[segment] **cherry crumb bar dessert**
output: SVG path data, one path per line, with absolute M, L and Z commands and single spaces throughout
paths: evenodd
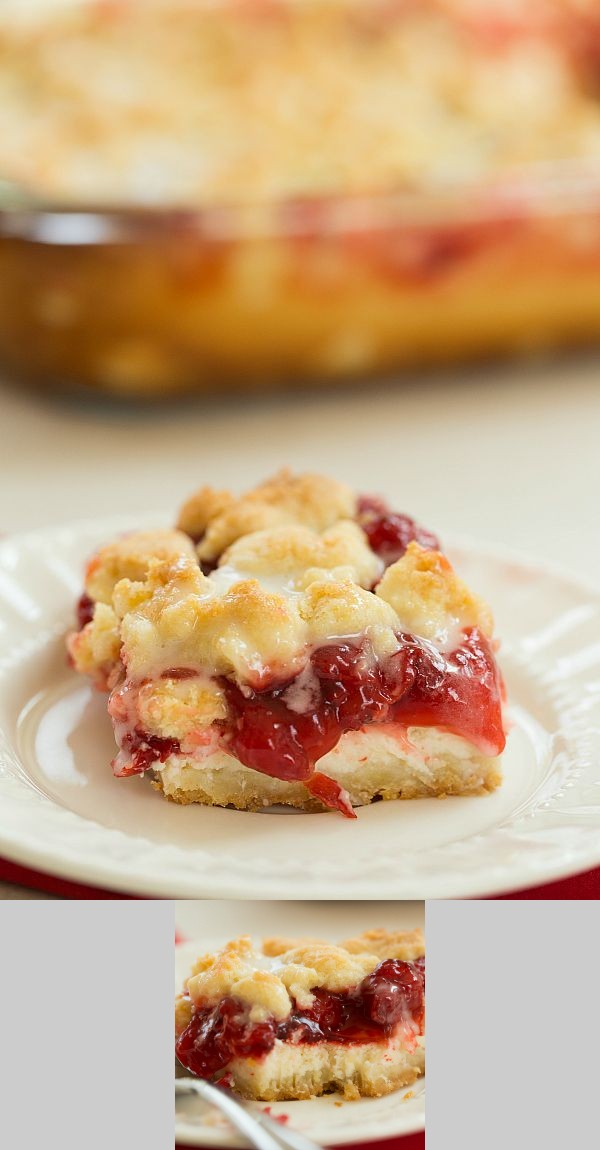
M 425 970 L 424 939 L 421 931 L 389 933 L 379 929 L 336 945 L 316 940 L 267 939 L 258 952 L 248 937 L 239 938 L 217 953 L 199 957 L 176 1003 L 176 1053 L 180 1062 L 194 1075 L 227 1083 L 245 1097 L 264 1101 L 302 1099 L 337 1090 L 348 1099 L 383 1095 L 410 1084 L 424 1073 Z
M 434 536 L 405 515 L 392 512 L 378 497 L 358 497 L 344 484 L 317 475 L 281 473 L 240 497 L 204 486 L 181 509 L 177 529 L 130 534 L 108 544 L 90 559 L 79 609 L 79 628 L 66 640 L 72 665 L 109 693 L 108 708 L 119 750 L 112 767 L 117 778 L 146 773 L 168 799 L 253 810 L 280 803 L 307 810 L 334 808 L 353 818 L 354 808 L 381 799 L 476 794 L 493 790 L 501 782 L 498 759 L 505 745 L 502 678 L 496 663 L 492 616 L 486 604 L 459 579 Z

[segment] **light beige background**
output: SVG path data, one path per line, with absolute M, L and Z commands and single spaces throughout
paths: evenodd
M 382 491 L 441 532 L 461 532 L 521 548 L 595 576 L 600 555 L 596 508 L 600 485 L 600 360 L 587 358 L 584 362 L 477 371 L 377 388 L 370 383 L 352 390 L 252 400 L 240 399 L 142 410 L 71 405 L 0 391 L 3 489 L 0 527 L 6 531 L 31 528 L 76 517 L 175 507 L 188 490 L 203 482 L 239 487 L 253 482 L 281 464 L 327 469 L 361 489 Z

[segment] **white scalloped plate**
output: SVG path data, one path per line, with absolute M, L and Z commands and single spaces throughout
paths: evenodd
M 274 934 L 324 937 L 334 941 L 357 934 L 370 927 L 383 925 L 390 929 L 410 929 L 423 924 L 423 906 L 395 904 L 328 904 L 327 908 L 317 905 L 250 902 L 240 905 L 224 902 L 204 902 L 198 908 L 192 903 L 177 908 L 177 923 L 189 937 L 199 938 L 198 942 L 185 942 L 175 949 L 175 987 L 178 992 L 196 956 L 220 946 L 237 933 L 251 933 L 256 939 Z M 422 1130 L 425 1124 L 425 1080 L 421 1079 L 411 1087 L 383 1098 L 344 1102 L 336 1095 L 299 1102 L 271 1103 L 268 1109 L 272 1117 L 285 1115 L 290 1126 L 322 1145 L 362 1143 L 405 1135 Z M 216 1111 L 197 1098 L 183 1098 L 176 1102 L 176 1142 L 182 1146 L 240 1147 L 245 1145 Z M 256 1104 L 256 1109 L 264 1109 L 264 1104 Z
M 0 544 L 0 852 L 15 861 L 71 879 L 138 894 L 170 897 L 313 898 L 435 898 L 494 894 L 534 885 L 600 865 L 600 593 L 564 572 L 508 554 L 464 543 L 449 550 L 463 577 L 491 601 L 503 641 L 502 662 L 507 681 L 513 725 L 504 758 L 504 783 L 494 795 L 475 798 L 378 803 L 360 810 L 355 822 L 331 813 L 251 813 L 166 803 L 143 779 L 114 780 L 108 764 L 114 748 L 104 700 L 65 666 L 63 637 L 71 622 L 85 557 L 98 545 L 123 530 L 159 523 L 157 516 L 133 522 L 122 518 L 74 524 L 14 537 Z

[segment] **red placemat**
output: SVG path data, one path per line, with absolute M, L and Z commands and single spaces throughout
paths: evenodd
M 425 1150 L 425 1132 L 420 1132 L 415 1134 L 383 1140 L 374 1141 L 372 1142 L 340 1146 L 337 1150 Z M 177 1146 L 174 1150 L 185 1150 L 184 1147 Z
M 600 867 L 596 869 L 559 881 L 528 889 L 495 897 L 502 899 L 516 899 L 531 900 L 542 899 L 553 900 L 568 899 L 575 900 L 600 899 Z
M 12 883 L 67 899 L 96 899 L 100 900 L 113 899 L 129 899 L 137 896 L 129 895 L 94 887 L 49 875 L 11 862 L 0 857 L 0 881 Z
M 10 862 L 0 858 L 0 881 L 9 882 L 67 899 L 120 899 L 137 897 L 129 895 L 93 887 L 48 875 Z M 590 871 L 542 886 L 500 896 L 489 896 L 507 899 L 600 900 L 600 867 Z

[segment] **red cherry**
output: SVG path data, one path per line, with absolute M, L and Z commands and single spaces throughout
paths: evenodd
M 243 1004 L 230 997 L 225 997 L 215 1008 L 196 1009 L 188 1026 L 176 1041 L 176 1054 L 183 1065 L 200 1077 L 210 1078 L 226 1067 L 235 1056 L 259 1058 L 268 1053 L 275 1043 L 277 1024 L 273 1018 L 258 1024 L 251 1024 Z
M 361 994 L 368 1016 L 385 1028 L 391 1028 L 402 1020 L 412 1018 L 413 1013 L 419 1010 L 422 1004 L 424 988 L 424 974 L 414 963 L 391 959 L 385 961 L 363 980 Z
M 376 497 L 364 496 L 358 499 L 356 519 L 367 536 L 370 547 L 384 562 L 388 566 L 403 556 L 409 544 L 414 541 L 426 549 L 438 550 L 440 545 L 436 536 L 418 524 L 409 516 L 389 510 L 384 501 Z
M 78 625 L 78 629 L 82 630 L 85 625 L 92 621 L 95 608 L 95 602 L 84 592 L 78 601 L 76 610 Z
M 502 684 L 489 643 L 475 630 L 470 631 L 458 650 L 446 656 L 431 644 L 412 635 L 400 634 L 398 651 L 383 663 L 376 660 L 366 641 L 330 644 L 313 652 L 311 666 L 316 685 L 310 710 L 301 714 L 286 705 L 288 682 L 257 691 L 247 688 L 243 693 L 235 684 L 223 679 L 231 716 L 227 737 L 232 752 L 247 766 L 273 777 L 304 782 L 309 790 L 331 808 L 342 810 L 348 817 L 356 817 L 340 786 L 322 772 L 314 772 L 319 760 L 334 747 L 344 732 L 365 728 L 371 723 L 396 722 L 405 727 L 412 725 L 434 725 L 446 728 L 499 754 L 504 744 L 502 720 Z
M 119 777 L 128 777 L 135 774 L 141 773 L 150 767 L 156 761 L 163 762 L 172 754 L 178 754 L 180 750 L 180 744 L 178 740 L 170 738 L 164 738 L 139 731 L 136 729 L 127 733 L 121 743 L 122 750 L 130 753 L 130 761 L 123 767 L 115 767 L 115 774 Z

